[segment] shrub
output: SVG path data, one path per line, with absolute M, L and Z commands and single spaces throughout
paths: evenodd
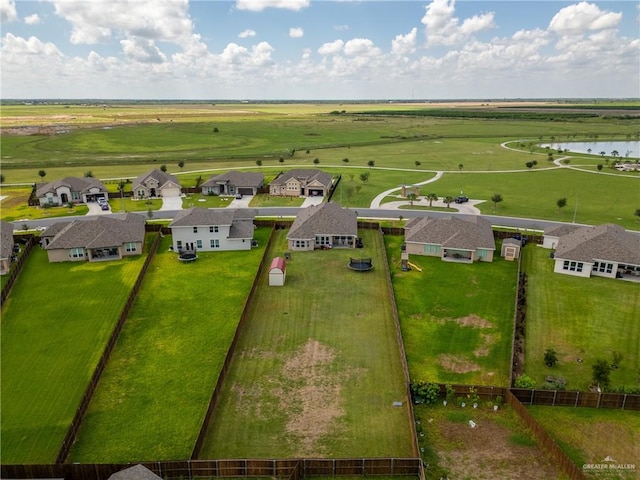
M 546 366 L 551 367 L 555 366 L 558 360 L 556 351 L 553 349 L 548 349 L 545 351 L 544 358 L 544 362 Z
M 525 374 L 520 375 L 522 376 L 517 377 L 514 383 L 515 388 L 534 389 L 535 387 L 535 382 L 532 378 Z
M 438 401 L 440 394 L 440 388 L 437 383 L 423 382 L 419 382 L 411 384 L 411 390 L 414 403 L 419 404 L 433 405 Z

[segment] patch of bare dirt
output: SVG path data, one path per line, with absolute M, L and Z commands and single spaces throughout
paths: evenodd
M 468 373 L 481 370 L 481 367 L 477 364 L 473 362 L 459 357 L 454 355 L 444 354 L 438 356 L 437 361 L 439 365 L 445 369 L 455 373 Z
M 481 334 L 482 341 L 482 345 L 475 349 L 473 353 L 475 357 L 484 357 L 488 355 L 492 346 L 496 343 L 497 339 L 496 334 L 485 334 Z
M 457 318 L 454 320 L 458 325 L 463 326 L 467 326 L 479 328 L 492 328 L 493 324 L 487 320 L 482 318 L 474 314 L 466 316 Z

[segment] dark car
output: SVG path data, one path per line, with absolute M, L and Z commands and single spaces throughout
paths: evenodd
M 104 202 L 106 203 L 101 203 L 100 206 L 103 211 L 105 211 L 109 210 L 109 206 L 108 203 Z
M 457 203 L 460 204 L 460 203 L 464 203 L 469 201 L 469 198 L 465 196 L 459 196 L 454 199 L 456 204 Z

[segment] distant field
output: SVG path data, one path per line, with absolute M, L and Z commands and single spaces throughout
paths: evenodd
M 85 389 L 144 261 L 145 255 L 127 258 L 117 262 L 69 262 L 49 264 L 45 250 L 36 247 L 30 255 L 19 278 L 2 309 L 1 338 L 2 363 L 1 434 L 2 438 L 1 455 L 2 463 L 53 463 Z
M 269 287 L 265 271 L 251 306 L 250 317 L 245 325 L 201 454 L 201 458 L 267 458 L 412 456 L 412 451 L 406 393 L 381 255 L 383 246 L 376 231 L 360 231 L 366 247 L 358 251 L 335 249 L 327 251 L 293 252 L 284 287 Z M 353 272 L 347 268 L 349 256 L 372 256 L 375 270 L 365 273 Z M 286 231 L 278 231 L 270 256 L 282 255 L 286 248 Z M 404 402 L 402 407 L 393 406 L 394 401 Z
M 498 254 L 492 263 L 462 264 L 442 261 L 438 258 L 412 255 L 409 260 L 420 268 L 402 272 L 400 266 L 400 248 L 402 237 L 385 235 L 385 243 L 392 273 L 392 280 L 410 373 L 412 380 L 447 383 L 508 386 L 514 314 L 515 292 L 517 281 L 517 264 L 501 259 Z
M 531 406 L 526 408 L 546 430 L 576 465 L 580 467 L 585 464 L 605 464 L 610 463 L 614 466 L 619 465 L 636 465 L 633 469 L 610 471 L 584 471 L 588 478 L 596 479 L 605 478 L 614 478 L 620 480 L 630 480 L 637 479 L 640 472 L 638 461 L 640 457 L 640 416 L 638 412 L 607 409 Z M 613 458 L 611 462 L 604 461 L 608 457 Z
M 245 300 L 260 262 L 270 229 L 256 230 L 256 238 L 262 247 L 247 251 L 199 253 L 199 259 L 191 264 L 180 264 L 175 253 L 168 251 L 172 237 L 164 238 L 150 266 L 141 289 L 89 408 L 69 458 L 74 462 L 123 462 L 153 459 L 163 460 L 186 459 L 190 456 L 223 362 L 236 329 Z
M 548 375 L 566 378 L 568 390 L 587 390 L 592 378 L 592 366 L 597 358 L 612 361 L 613 351 L 619 352 L 624 356 L 618 367 L 610 373 L 611 384 L 614 388 L 624 386 L 638 388 L 640 381 L 640 321 L 640 292 L 638 283 L 613 280 L 599 277 L 581 278 L 553 273 L 553 263 L 549 256 L 550 251 L 530 244 L 523 251 L 523 271 L 528 274 L 525 362 L 525 372 L 541 386 Z M 546 367 L 543 360 L 545 349 L 553 348 L 557 353 L 559 361 L 553 368 Z

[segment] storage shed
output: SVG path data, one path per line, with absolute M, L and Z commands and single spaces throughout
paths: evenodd
M 283 286 L 285 282 L 286 272 L 286 262 L 284 258 L 280 257 L 277 257 L 272 260 L 269 270 L 269 286 Z
M 514 260 L 519 258 L 520 251 L 522 244 L 521 240 L 513 238 L 507 238 L 502 241 L 501 256 L 508 260 Z

